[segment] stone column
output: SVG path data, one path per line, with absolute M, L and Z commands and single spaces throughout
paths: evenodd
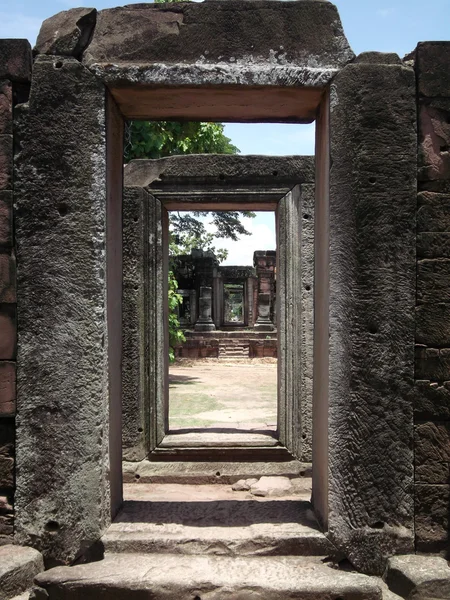
M 274 331 L 274 326 L 270 318 L 271 306 L 271 293 L 258 292 L 258 316 L 254 329 L 261 331 Z
M 315 335 L 322 332 L 315 340 L 314 373 L 314 408 L 324 416 L 318 422 L 314 417 L 313 464 L 326 477 L 321 492 L 313 481 L 314 504 L 333 542 L 357 568 L 368 573 L 382 574 L 388 555 L 414 552 L 413 451 L 413 412 L 415 267 L 417 139 L 414 71 L 395 56 L 371 53 L 360 57 L 339 72 L 331 84 L 329 110 L 322 106 L 318 130 L 316 229 Z M 328 304 L 327 314 L 323 314 L 322 297 Z M 329 115 L 329 128 L 321 126 Z M 321 185 L 329 177 L 329 186 Z M 322 421 L 322 430 L 315 428 Z
M 122 295 L 121 226 L 122 181 L 121 138 L 122 120 L 112 100 L 108 101 L 105 86 L 77 60 L 66 56 L 40 56 L 35 59 L 31 96 L 20 125 L 15 188 L 16 228 L 18 247 L 18 315 L 19 327 L 17 419 L 17 490 L 15 543 L 38 547 L 49 561 L 71 562 L 100 537 L 121 503 L 120 425 L 121 413 L 121 299 Z
M 200 286 L 199 303 L 199 317 L 195 325 L 195 331 L 214 331 L 216 328 L 212 320 L 212 288 L 207 286 Z

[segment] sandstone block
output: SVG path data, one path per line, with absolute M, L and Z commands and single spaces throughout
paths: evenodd
M 426 232 L 422 233 L 418 233 L 417 240 L 417 255 L 419 259 L 428 258 L 428 259 L 437 258 L 450 258 L 450 232 Z
M 415 479 L 416 483 L 436 484 L 450 484 L 450 422 L 428 422 L 415 425 Z
M 416 343 L 434 347 L 450 347 L 450 303 L 440 302 L 442 303 L 420 305 L 416 307 Z
M 446 550 L 448 546 L 449 536 L 449 517 L 448 508 L 450 500 L 450 485 L 437 485 L 415 484 L 415 517 L 416 549 L 420 552 L 438 552 Z
M 6 489 L 14 487 L 14 460 L 12 457 L 2 456 L 0 453 L 0 489 Z M 1 453 L 1 447 L 0 450 Z
M 16 302 L 16 262 L 14 254 L 7 252 L 0 252 L 0 304 L 2 303 L 7 304 Z
M 418 303 L 423 303 L 427 304 L 431 303 L 450 302 L 450 260 L 444 259 L 438 259 L 434 260 L 426 259 L 424 260 L 419 260 L 417 266 L 417 299 Z
M 19 243 L 17 258 L 20 268 L 17 279 L 21 294 L 19 319 L 21 352 L 19 362 L 18 398 L 21 417 L 18 426 L 15 538 L 17 543 L 38 545 L 50 560 L 71 561 L 99 537 L 111 518 L 110 484 L 113 467 L 105 469 L 106 455 L 112 465 L 108 434 L 109 400 L 114 391 L 109 369 L 110 332 L 106 322 L 106 217 L 106 115 L 104 86 L 75 59 L 62 56 L 56 69 L 54 57 L 39 55 L 33 65 L 33 84 L 26 114 L 27 125 L 21 132 L 22 149 L 16 160 L 17 173 L 14 192 L 16 226 Z M 121 266 L 120 251 L 111 260 Z M 108 312 L 115 309 L 109 296 Z M 115 448 L 120 448 L 120 439 L 114 438 Z M 68 460 L 60 460 L 67 452 Z
M 16 315 L 16 309 L 14 305 L 10 304 L 0 304 L 0 360 L 15 360 L 16 356 L 17 344 Z
M 15 412 L 16 392 L 16 366 L 14 362 L 0 361 L 0 417 L 10 416 L 14 416 Z
M 32 56 L 30 43 L 25 39 L 2 39 L 0 42 L 0 80 L 7 79 L 17 82 L 29 82 L 31 78 L 32 60 Z
M 426 191 L 418 194 L 417 203 L 418 207 L 417 218 L 417 232 L 450 232 L 450 195 Z
M 450 179 L 450 98 L 444 99 L 422 100 L 419 107 L 419 134 L 420 138 L 418 167 L 419 165 L 419 180 Z
M 0 547 L 0 588 L 2 600 L 14 597 L 22 593 L 32 586 L 34 578 L 37 574 L 44 570 L 44 565 L 42 556 L 38 551 L 28 547 L 24 547 L 9 545 Z
M 413 396 L 415 420 L 450 420 L 450 381 L 443 384 L 433 383 L 429 381 L 415 381 Z
M 10 247 L 13 242 L 12 219 L 13 219 L 12 212 L 12 191 L 0 191 L 0 246 L 6 247 Z
M 13 139 L 12 135 L 0 135 L 0 191 L 4 190 L 11 189 L 12 185 L 13 154 Z
M 2 81 L 0 84 L 0 135 L 8 134 L 12 134 L 12 123 L 13 119 L 12 110 L 12 85 L 10 81 Z
M 330 145 L 332 168 L 330 172 L 329 312 L 329 366 L 326 393 L 329 398 L 326 445 L 321 452 L 328 452 L 328 524 L 330 538 L 357 568 L 369 573 L 382 573 L 389 554 L 413 551 L 413 416 L 411 398 L 414 374 L 414 313 L 416 278 L 416 252 L 417 153 L 415 76 L 411 68 L 403 66 L 356 63 L 348 65 L 335 76 L 330 88 Z M 359 477 L 350 479 L 347 474 L 356 472 Z
M 92 41 L 82 57 L 88 63 L 178 63 L 181 56 L 184 63 L 202 62 L 241 65 L 250 59 L 259 63 L 292 64 L 314 67 L 317 78 L 322 65 L 328 70 L 334 67 L 341 67 L 354 57 L 345 37 L 337 10 L 331 3 L 317 2 L 303 2 L 285 3 L 260 1 L 256 3 L 224 1 L 204 4 L 188 3 L 158 5 L 140 4 L 99 11 Z M 271 32 L 271 49 L 268 53 L 267 31 Z
M 36 42 L 35 51 L 40 54 L 49 54 L 54 55 L 79 57 L 90 41 L 95 26 L 97 13 L 96 9 L 88 8 L 74 8 L 69 10 L 61 12 L 45 20 L 42 25 Z
M 0 539 L 7 536 L 12 537 L 14 530 L 13 526 L 14 524 L 14 518 L 12 514 L 4 516 L 0 514 Z M 0 541 L 0 545 L 2 545 L 1 543 Z
M 450 381 L 450 349 L 427 348 L 426 346 L 416 345 L 415 368 L 415 378 L 419 380 L 428 380 L 438 382 Z
M 442 42 L 427 42 L 419 43 L 417 47 L 416 64 L 416 68 L 418 83 L 418 89 L 421 94 L 428 97 L 450 97 L 450 72 L 448 66 L 450 62 L 450 42 L 444 41 Z
M 276 477 L 262 476 L 258 482 L 253 484 L 250 489 L 251 494 L 255 496 L 270 497 L 283 496 L 289 494 L 292 490 L 292 484 L 290 479 L 286 477 Z
M 385 579 L 391 590 L 407 600 L 445 600 L 450 598 L 450 569 L 447 563 L 443 558 L 435 557 L 409 555 L 407 556 L 397 556 L 389 559 Z

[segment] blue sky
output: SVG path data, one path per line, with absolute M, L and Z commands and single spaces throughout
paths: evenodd
M 426 3 L 421 0 L 335 0 L 346 34 L 354 53 L 373 50 L 395 52 L 401 57 L 413 50 L 419 41 L 438 40 L 450 40 L 450 0 L 430 0 Z M 314 125 L 248 124 L 226 124 L 226 133 L 243 154 L 272 154 L 277 155 L 314 153 Z M 79 6 L 95 6 L 98 10 L 130 3 L 130 0 L 123 2 L 100 0 L 89 1 L 71 0 L 0 0 L 0 38 L 26 37 L 34 44 L 40 25 L 44 19 L 62 10 Z M 248 224 L 253 231 L 252 239 L 244 238 L 238 245 L 230 246 L 229 264 L 238 262 L 248 264 L 253 249 L 268 249 L 275 246 L 272 215 L 262 215 Z

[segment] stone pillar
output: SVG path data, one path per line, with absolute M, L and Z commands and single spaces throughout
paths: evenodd
M 449 548 L 450 464 L 450 234 L 450 42 L 425 42 L 418 45 L 415 55 L 415 67 L 417 76 L 419 128 L 418 166 L 417 261 L 415 400 L 415 519 L 416 549 L 420 552 L 447 553 Z
M 258 292 L 258 316 L 257 320 L 255 324 L 255 330 L 264 331 L 274 331 L 274 326 L 270 318 L 271 310 L 271 293 Z
M 216 328 L 212 320 L 212 288 L 207 286 L 201 286 L 199 293 L 199 316 L 195 326 L 195 331 L 214 331 Z
M 258 284 L 257 307 L 257 317 L 254 328 L 261 331 L 273 331 L 275 328 L 271 317 L 273 298 L 273 290 L 274 272 L 276 260 L 276 252 L 269 253 L 264 251 L 256 251 L 254 254 L 254 264 L 256 271 Z
M 0 333 L 0 545 L 13 542 L 14 518 L 14 496 L 16 404 L 16 371 L 17 329 L 16 312 L 17 308 L 16 287 L 16 241 L 14 233 L 13 198 L 13 137 L 16 133 L 13 118 L 14 104 L 26 101 L 29 91 L 32 58 L 30 44 L 25 40 L 0 40 Z
M 71 562 L 98 540 L 118 509 L 121 499 L 120 429 L 121 373 L 120 367 L 121 347 L 121 229 L 122 177 L 121 142 L 122 120 L 112 100 L 108 101 L 105 86 L 77 60 L 66 56 L 40 56 L 34 62 L 32 90 L 28 106 L 23 109 L 18 142 L 16 193 L 16 228 L 18 244 L 18 312 L 19 320 L 17 421 L 17 520 L 15 530 L 15 543 L 35 546 L 44 553 L 48 561 Z
M 322 482 L 322 499 L 328 504 L 325 513 L 315 486 L 314 503 L 332 541 L 358 569 L 370 573 L 382 574 L 388 555 L 414 552 L 413 454 L 412 450 L 413 422 L 412 408 L 414 343 L 416 168 L 417 154 L 415 87 L 414 71 L 392 55 L 371 54 L 360 57 L 340 71 L 330 86 L 329 129 L 324 127 L 316 161 L 318 172 L 316 214 L 317 248 L 329 248 L 329 262 L 323 252 L 316 279 L 315 331 L 323 331 L 317 357 L 323 368 L 319 373 L 322 383 L 315 378 L 314 402 L 326 420 L 322 431 L 317 429 L 315 418 L 313 469 L 322 469 L 328 479 Z M 320 293 L 326 299 L 329 293 L 329 323 L 324 329 Z M 326 190 L 320 182 L 329 175 L 329 205 L 317 211 L 326 199 Z M 321 172 L 327 161 L 328 146 L 332 168 Z M 324 398 L 317 397 L 316 382 L 325 391 Z M 325 277 L 326 287 L 317 280 Z

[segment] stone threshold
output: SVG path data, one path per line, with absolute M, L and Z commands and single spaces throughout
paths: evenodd
M 123 462 L 123 483 L 182 484 L 232 484 L 242 479 L 260 478 L 262 476 L 282 476 L 292 478 L 305 478 L 305 485 L 312 474 L 312 463 L 303 463 L 293 459 L 285 461 L 234 461 L 230 460 L 220 461 L 214 461 L 208 456 L 209 460 L 201 461 L 181 461 L 143 460 L 139 462 Z
M 166 434 L 158 447 L 159 449 L 172 448 L 237 448 L 241 447 L 246 448 L 264 448 L 280 446 L 280 443 L 276 436 L 276 432 L 271 430 L 260 432 L 245 431 L 201 430 L 194 431 L 190 430 L 175 430 Z

